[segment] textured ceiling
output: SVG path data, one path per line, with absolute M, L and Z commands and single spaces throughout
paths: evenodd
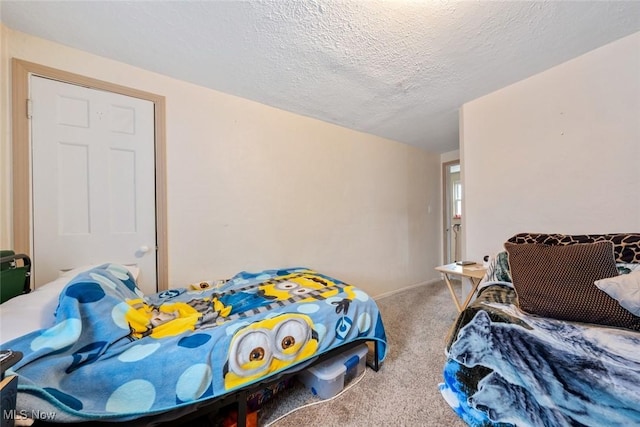
M 188 1 L 1 1 L 0 18 L 8 27 L 126 63 L 307 116 L 443 153 L 458 148 L 458 108 L 465 102 L 532 75 L 629 34 L 640 31 L 640 1 L 627 2 L 533 2 L 374 0 Z

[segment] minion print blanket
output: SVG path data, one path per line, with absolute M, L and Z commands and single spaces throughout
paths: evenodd
M 160 413 L 226 394 L 308 361 L 327 351 L 354 340 L 373 340 L 378 350 L 379 361 L 383 361 L 386 350 L 386 336 L 377 305 L 365 292 L 335 279 L 305 268 L 267 270 L 257 273 L 242 272 L 225 282 L 205 282 L 185 288 L 172 289 L 151 295 L 143 295 L 125 267 L 114 264 L 106 264 L 78 275 L 68 284 L 59 297 L 55 325 L 49 329 L 36 331 L 6 343 L 5 348 L 24 353 L 24 358 L 9 371 L 19 375 L 17 413 L 45 414 L 47 421 L 70 422 L 93 420 L 122 421 Z

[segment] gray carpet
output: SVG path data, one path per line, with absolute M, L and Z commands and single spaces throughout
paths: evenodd
M 389 426 L 465 426 L 443 399 L 438 390 L 438 383 L 442 382 L 442 370 L 445 359 L 444 352 L 445 338 L 458 313 L 443 281 L 432 284 L 416 287 L 381 298 L 377 300 L 385 327 L 389 344 L 387 357 L 378 373 L 367 367 L 365 377 L 338 398 L 298 410 L 281 419 L 277 419 L 291 410 L 307 404 L 321 401 L 300 383 L 280 393 L 260 411 L 260 426 L 272 423 L 273 427 L 324 426 L 339 426 L 343 427 L 368 425 Z

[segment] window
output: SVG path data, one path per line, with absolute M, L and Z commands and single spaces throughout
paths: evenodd
M 452 199 L 453 205 L 453 219 L 460 219 L 462 212 L 462 185 L 460 181 L 455 181 L 453 184 L 453 195 Z

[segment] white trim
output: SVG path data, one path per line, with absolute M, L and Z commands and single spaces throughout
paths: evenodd
M 396 293 L 408 290 L 427 285 L 431 285 L 437 282 L 441 282 L 442 280 L 440 277 L 435 279 L 430 279 L 430 280 L 411 285 L 390 291 L 379 295 L 372 299 L 377 300 L 396 294 Z

